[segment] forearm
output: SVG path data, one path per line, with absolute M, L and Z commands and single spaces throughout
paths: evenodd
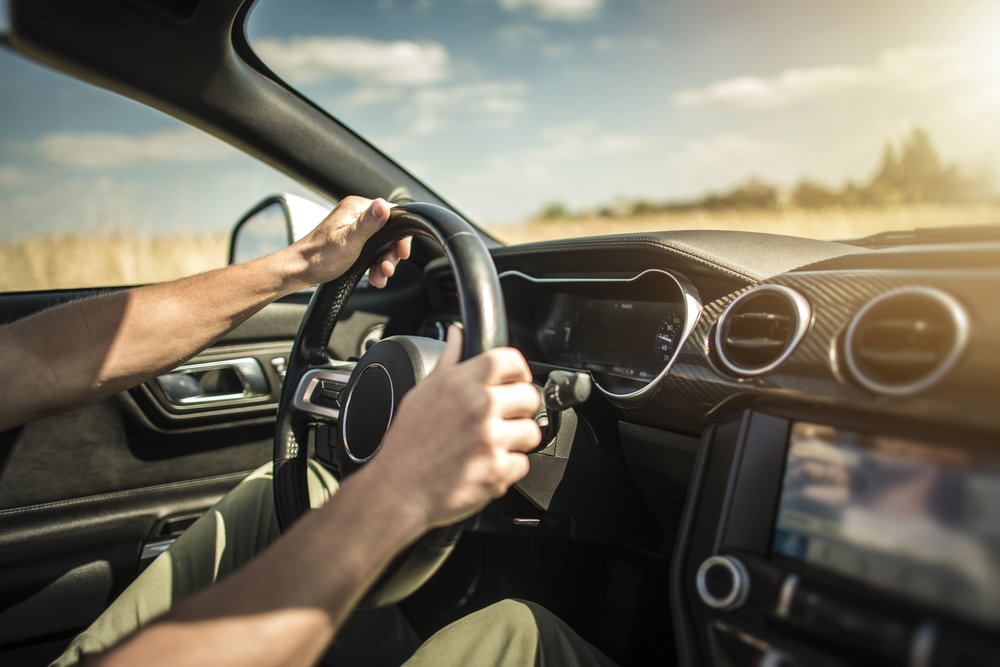
M 102 658 L 101 665 L 157 664 L 172 665 L 313 665 L 357 602 L 397 552 L 425 531 L 428 517 L 379 477 L 377 466 L 353 475 L 325 507 L 307 515 L 285 536 L 235 575 L 177 605 L 169 614 Z
M 0 375 L 18 380 L 0 385 L 0 429 L 104 398 L 153 378 L 203 350 L 273 300 L 306 286 L 297 276 L 302 273 L 301 259 L 289 249 L 246 264 L 235 265 L 168 283 L 136 288 L 71 302 L 0 328 Z

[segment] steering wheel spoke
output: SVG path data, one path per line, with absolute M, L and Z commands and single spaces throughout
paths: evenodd
M 292 407 L 295 411 L 321 421 L 330 422 L 337 422 L 340 417 L 342 405 L 346 399 L 348 383 L 356 364 L 346 363 L 337 366 L 314 368 L 305 372 L 300 379 L 292 401 Z

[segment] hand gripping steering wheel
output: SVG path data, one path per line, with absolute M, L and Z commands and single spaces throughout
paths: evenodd
M 442 207 L 424 203 L 409 203 L 393 208 L 385 225 L 368 240 L 354 265 L 339 278 L 318 286 L 310 302 L 290 355 L 278 410 L 274 452 L 274 501 L 279 526 L 283 533 L 310 508 L 307 485 L 307 440 L 311 426 L 324 417 L 302 400 L 325 370 L 333 368 L 327 352 L 328 341 L 348 298 L 370 265 L 396 242 L 408 236 L 425 236 L 437 242 L 445 252 L 456 278 L 464 331 L 463 360 L 507 343 L 507 321 L 500 285 L 492 258 L 477 232 L 458 215 Z M 337 429 L 338 462 L 342 475 L 348 476 L 375 455 L 404 393 L 427 375 L 445 346 L 439 341 L 423 337 L 393 336 L 373 345 L 358 362 L 341 392 Z M 359 610 L 393 604 L 411 594 L 429 578 L 449 555 L 464 527 L 462 523 L 434 529 L 400 554 L 389 566 L 358 606 Z

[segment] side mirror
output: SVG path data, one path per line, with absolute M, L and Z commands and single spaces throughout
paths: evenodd
M 289 194 L 278 194 L 266 198 L 250 210 L 236 225 L 231 236 L 229 255 L 229 264 L 246 262 L 266 255 L 286 247 L 307 234 L 326 218 L 329 212 L 327 208 L 301 197 Z

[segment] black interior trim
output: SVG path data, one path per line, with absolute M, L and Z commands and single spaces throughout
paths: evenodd
M 252 471 L 243 471 L 210 477 L 11 509 L 0 511 L 0 567 L 64 552 L 67 543 L 72 543 L 77 550 L 113 542 L 132 541 L 139 545 L 147 538 L 155 523 L 166 516 L 204 511 L 247 476 Z

